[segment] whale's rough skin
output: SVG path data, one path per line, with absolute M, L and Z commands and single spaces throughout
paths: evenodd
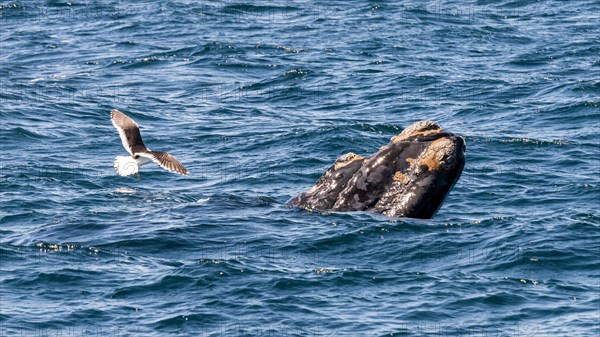
M 341 211 L 371 211 L 394 217 L 404 217 L 430 219 L 436 213 L 446 196 L 460 176 L 464 166 L 466 145 L 463 138 L 445 131 L 435 123 L 430 121 L 422 121 L 413 124 L 402 131 L 399 135 L 392 137 L 390 143 L 384 146 L 375 154 L 367 158 L 351 153 L 343 155 L 325 172 L 311 189 L 291 199 L 290 204 L 309 209 Z

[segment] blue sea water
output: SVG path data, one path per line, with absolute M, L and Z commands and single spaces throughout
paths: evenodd
M 599 336 L 600 330 L 600 2 L 596 1 L 299 1 L 0 1 L 0 236 L 0 336 Z M 337 157 L 349 151 L 368 156 L 411 123 L 430 119 L 467 139 L 466 165 L 462 176 L 433 220 L 395 219 L 369 213 L 310 212 L 286 206 L 286 200 L 312 186 Z M 117 177 L 112 166 L 115 155 L 127 155 L 110 120 L 110 110 L 118 108 L 138 121 L 147 146 L 174 154 L 192 173 L 188 176 L 174 175 L 152 165 L 143 167 L 139 177 Z

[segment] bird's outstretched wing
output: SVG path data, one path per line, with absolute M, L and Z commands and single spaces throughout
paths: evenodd
M 111 119 L 113 124 L 118 131 L 123 145 L 126 150 L 133 156 L 135 152 L 142 151 L 146 149 L 141 137 L 138 124 L 132 119 L 120 111 L 115 109 L 111 111 Z
M 173 156 L 166 152 L 155 151 L 145 150 L 147 151 L 137 152 L 136 155 L 150 159 L 156 163 L 161 167 L 171 172 L 186 175 L 190 172 Z

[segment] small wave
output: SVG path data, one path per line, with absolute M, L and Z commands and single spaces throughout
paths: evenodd
M 137 193 L 137 190 L 132 188 L 121 187 L 114 190 L 115 193 L 126 194 L 133 194 Z

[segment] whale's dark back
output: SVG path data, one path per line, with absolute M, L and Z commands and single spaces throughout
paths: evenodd
M 407 128 L 399 135 L 392 138 L 390 143 L 383 147 L 376 153 L 367 158 L 351 153 L 341 156 L 323 175 L 311 189 L 291 199 L 290 204 L 309 209 L 341 211 L 371 211 L 394 217 L 432 218 L 443 202 L 446 196 L 459 178 L 464 167 L 466 146 L 463 138 L 443 130 L 434 122 L 417 122 Z

